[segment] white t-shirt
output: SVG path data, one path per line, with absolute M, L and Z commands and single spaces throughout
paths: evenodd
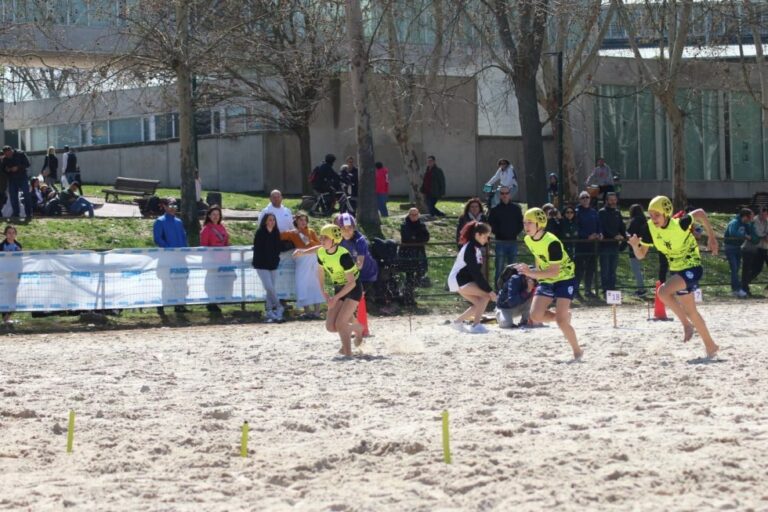
M 261 211 L 258 218 L 258 222 L 260 226 L 262 218 L 265 213 L 270 213 L 275 215 L 278 229 L 281 233 L 286 232 L 294 228 L 293 223 L 293 218 L 291 210 L 283 205 L 277 208 L 271 203 Z

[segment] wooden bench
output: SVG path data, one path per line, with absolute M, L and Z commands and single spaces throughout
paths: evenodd
M 101 190 L 105 195 L 105 202 L 109 202 L 110 194 L 116 201 L 119 195 L 128 195 L 142 197 L 148 197 L 153 195 L 161 181 L 157 180 L 117 177 L 113 188 Z

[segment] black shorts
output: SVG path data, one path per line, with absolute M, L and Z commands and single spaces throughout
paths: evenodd
M 363 288 L 361 282 L 356 279 L 355 286 L 349 293 L 339 299 L 340 300 L 348 300 L 346 299 L 354 300 L 359 302 L 362 298 L 363 294 Z M 335 293 L 338 293 L 346 285 L 335 285 L 334 288 Z

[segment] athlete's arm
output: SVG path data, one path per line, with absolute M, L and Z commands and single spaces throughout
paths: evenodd
M 707 244 L 713 255 L 717 255 L 719 251 L 719 247 L 715 233 L 708 219 L 706 212 L 702 209 L 697 209 L 688 214 L 705 227 L 708 239 Z
M 325 272 L 322 266 L 318 265 L 317 272 L 317 276 L 321 292 L 324 297 L 327 302 L 330 298 L 325 288 Z
M 632 234 L 627 241 L 630 246 L 631 246 L 636 258 L 640 260 L 644 259 L 647 254 L 649 250 L 649 246 L 641 245 L 641 240 L 636 234 Z

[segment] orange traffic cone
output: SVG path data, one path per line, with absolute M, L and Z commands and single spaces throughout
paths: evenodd
M 668 320 L 666 313 L 665 305 L 659 296 L 659 289 L 662 284 L 660 280 L 656 282 L 655 291 L 654 314 L 654 320 Z
M 366 305 L 365 294 L 364 293 L 358 305 L 357 314 L 357 319 L 359 323 L 363 326 L 363 337 L 367 337 L 371 335 L 368 327 L 367 314 L 367 309 Z

